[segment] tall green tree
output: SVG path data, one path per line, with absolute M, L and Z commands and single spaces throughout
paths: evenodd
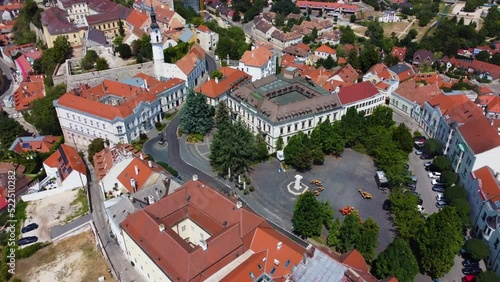
M 415 237 L 415 230 L 420 230 L 424 224 L 425 220 L 417 209 L 418 199 L 416 196 L 410 193 L 403 193 L 399 190 L 394 190 L 389 196 L 391 203 L 391 211 L 394 216 L 394 223 L 396 227 L 398 235 L 404 240 L 408 240 Z
M 450 160 L 445 156 L 439 156 L 435 158 L 432 163 L 432 167 L 433 171 L 441 172 L 445 171 L 449 171 L 452 169 L 452 165 Z
M 299 235 L 303 238 L 306 238 L 319 235 L 321 233 L 322 225 L 322 210 L 319 202 L 311 191 L 307 191 L 300 195 L 297 200 L 294 207 L 293 220 L 294 232 Z
M 220 101 L 217 107 L 215 114 L 215 125 L 219 128 L 223 128 L 228 126 L 231 124 L 231 120 L 230 113 L 229 109 L 224 101 Z
M 393 111 L 391 108 L 384 106 L 377 106 L 373 111 L 371 115 L 367 117 L 368 123 L 371 127 L 378 126 L 384 126 L 382 127 L 388 128 L 392 127 L 395 123 L 393 120 Z
M 444 274 L 448 273 L 454 264 L 454 258 L 462 246 L 462 226 L 461 221 L 454 208 L 446 207 L 437 213 L 431 214 L 427 219 L 424 225 L 419 232 L 413 234 L 416 238 L 420 255 L 420 266 L 427 274 L 434 278 L 442 277 Z
M 354 32 L 348 24 L 347 26 L 343 27 L 341 27 L 342 35 L 340 39 L 340 43 L 345 44 L 354 44 L 356 39 L 356 36 Z
M 106 59 L 104 58 L 98 58 L 95 63 L 96 63 L 96 70 L 99 71 L 109 69 L 109 65 Z
M 441 144 L 439 140 L 437 139 L 431 138 L 426 140 L 425 140 L 423 148 L 424 152 L 425 153 L 432 156 L 438 155 L 441 151 Z
M 211 106 L 207 104 L 205 95 L 192 92 L 187 95 L 186 99 L 185 104 L 181 110 L 180 114 L 180 126 L 183 131 L 184 132 L 189 134 L 193 133 L 205 135 L 212 127 L 213 123 L 213 111 Z
M 338 121 L 331 123 L 328 119 L 315 127 L 312 132 L 310 138 L 313 146 L 321 148 L 323 153 L 328 155 L 333 154 L 337 156 L 341 155 L 344 149 L 345 145 L 344 139 L 340 133 L 340 124 Z
M 480 273 L 476 278 L 476 282 L 496 282 L 500 281 L 500 277 L 495 273 L 491 271 L 487 271 Z
M 413 148 L 413 140 L 411 132 L 409 130 L 403 122 L 396 127 L 392 130 L 392 138 L 397 145 L 400 149 L 407 153 L 411 152 Z
M 488 245 L 483 239 L 479 239 L 474 238 L 467 240 L 464 245 L 464 249 L 469 253 L 470 253 L 472 258 L 474 259 L 481 260 L 486 259 L 489 255 L 490 254 L 490 250 Z
M 378 243 L 379 233 L 379 227 L 377 222 L 373 218 L 369 217 L 364 222 L 362 225 L 362 231 L 360 236 L 356 244 L 356 248 L 363 256 L 367 262 L 371 262 L 375 259 L 376 255 L 375 253 L 376 247 Z
M 366 126 L 364 115 L 361 111 L 359 114 L 354 107 L 350 107 L 344 116 L 342 116 L 341 121 L 342 133 L 347 146 L 350 147 L 354 145 L 359 142 L 361 137 L 364 133 Z
M 279 136 L 276 141 L 276 150 L 283 150 L 284 146 L 284 142 L 282 136 Z
M 361 221 L 361 219 L 357 213 L 351 213 L 345 217 L 339 231 L 338 242 L 339 243 L 337 247 L 338 250 L 343 253 L 351 250 L 356 248 L 356 242 L 358 242 L 362 236 L 363 228 Z
M 25 115 L 25 119 L 30 123 L 38 130 L 41 135 L 52 135 L 57 136 L 62 135 L 62 131 L 59 122 L 56 111 L 53 105 L 53 101 L 58 99 L 62 95 L 66 92 L 66 84 L 60 84 L 55 86 L 46 88 L 46 96 L 40 99 L 35 100 L 32 102 L 32 106 L 30 114 Z
M 0 132 L 3 132 L 0 135 L 0 148 L 7 150 L 17 137 L 27 136 L 29 133 L 25 131 L 21 124 L 19 124 L 16 120 L 11 118 L 4 112 L 0 112 Z
M 415 281 L 415 277 L 419 272 L 419 268 L 418 263 L 407 240 L 404 240 L 399 237 L 396 237 L 383 252 L 379 254 L 373 265 L 372 272 L 377 278 L 382 279 L 394 276 L 401 282 L 410 282 Z
M 104 144 L 104 139 L 100 138 L 95 138 L 97 139 L 92 140 L 90 144 L 88 146 L 88 159 L 93 165 L 93 156 L 97 153 L 101 151 L 105 148 Z
M 261 134 L 257 133 L 255 136 L 255 154 L 256 154 L 255 158 L 260 161 L 263 161 L 268 159 L 269 155 L 268 146 L 264 138 Z
M 292 166 L 296 169 L 300 171 L 305 171 L 310 169 L 312 165 L 313 161 L 313 157 L 312 153 L 308 136 L 302 132 L 299 133 L 291 137 L 288 141 L 288 143 L 284 149 L 285 161 L 288 164 Z

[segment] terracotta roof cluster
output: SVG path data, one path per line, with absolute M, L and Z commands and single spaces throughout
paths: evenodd
M 75 148 L 69 146 L 62 143 L 55 151 L 54 153 L 47 158 L 44 162 L 45 165 L 52 168 L 57 168 L 61 177 L 62 181 L 73 171 L 77 171 L 82 174 L 87 175 L 86 166 L 84 160 L 80 156 Z
M 215 99 L 225 93 L 238 89 L 242 85 L 243 85 L 251 80 L 252 76 L 240 70 L 227 67 L 223 67 L 219 69 L 223 76 L 221 79 L 211 79 L 206 82 L 197 88 L 195 91 L 201 93 L 206 96 L 210 98 Z
M 495 173 L 489 166 L 485 166 L 478 169 L 473 172 L 474 177 L 478 180 L 479 184 L 479 193 L 483 200 L 488 200 L 492 202 L 496 202 L 500 200 L 500 184 L 496 177 Z
M 102 179 L 117 162 L 122 158 L 130 154 L 136 158 L 147 160 L 149 156 L 139 151 L 129 144 L 116 144 L 111 147 L 106 146 L 104 149 L 97 153 L 93 157 L 93 163 L 95 168 L 98 179 Z
M 347 86 L 340 88 L 338 96 L 343 106 L 353 103 L 367 99 L 368 99 L 380 93 L 375 86 L 369 81 L 363 82 Z
M 281 51 L 285 54 L 289 54 L 298 57 L 306 58 L 309 55 L 310 47 L 303 43 L 299 43 L 298 45 L 292 45 L 285 48 Z
M 187 75 L 188 75 L 193 71 L 197 64 L 198 63 L 205 60 L 205 53 L 203 49 L 197 44 L 194 44 L 188 54 L 187 54 L 182 58 L 176 62 L 176 65 Z
M 385 80 L 396 79 L 397 75 L 388 68 L 385 64 L 381 63 L 380 63 L 373 66 L 369 69 L 367 73 L 369 73 L 378 77 L 382 80 Z
M 480 100 L 480 104 L 484 105 L 485 107 L 485 112 L 488 114 L 500 114 L 500 98 L 499 96 L 491 95 L 482 95 L 484 96 L 479 96 L 478 99 Z
M 161 6 L 155 8 L 156 18 L 157 16 L 157 21 L 161 23 L 169 24 L 175 14 L 175 11 L 172 11 L 168 9 L 162 8 Z
M 286 33 L 280 30 L 276 29 L 271 35 L 271 37 L 282 42 L 285 42 L 298 39 L 302 37 L 302 35 L 298 33 L 294 32 L 286 32 Z
M 457 128 L 475 155 L 480 154 L 500 146 L 500 135 L 498 134 L 497 127 L 496 129 L 485 116 L 481 116 L 462 125 Z
M 335 41 L 339 41 L 341 37 L 342 33 L 340 30 L 335 30 L 331 31 L 324 32 L 320 35 L 319 35 L 318 39 L 321 40 Z
M 20 154 L 27 152 L 34 151 L 42 153 L 48 153 L 59 139 L 61 137 L 46 135 L 48 136 L 25 137 L 20 137 L 16 138 L 10 147 L 9 150 L 16 152 Z
M 431 84 L 423 86 L 420 86 L 412 79 L 407 81 L 400 83 L 398 88 L 394 92 L 399 95 L 410 101 L 415 103 L 419 105 L 423 105 L 425 101 L 427 101 L 436 96 L 442 93 L 438 86 L 435 84 Z
M 273 28 L 274 28 L 273 24 L 264 19 L 261 19 L 255 26 L 255 28 L 263 33 L 266 33 Z
M 451 64 L 458 68 L 462 68 L 467 70 L 471 69 L 477 72 L 485 73 L 489 73 L 493 79 L 497 79 L 500 78 L 500 66 L 485 62 L 477 60 L 468 61 L 466 60 L 459 60 L 455 58 L 451 58 L 449 61 Z
M 148 85 L 149 91 L 147 89 L 119 82 L 108 80 L 104 80 L 102 84 L 92 87 L 84 85 L 61 96 L 56 103 L 58 106 L 62 106 L 93 115 L 109 120 L 113 120 L 118 117 L 124 118 L 132 114 L 134 110 L 142 103 L 154 102 L 157 98 L 156 95 L 170 88 L 185 82 L 175 78 L 164 82 L 160 82 L 150 77 Z M 110 95 L 121 98 L 121 101 L 115 105 L 103 102 L 103 99 Z M 148 77 L 142 73 L 135 76 L 141 78 Z
M 152 165 L 151 161 L 143 160 L 135 156 L 133 159 L 126 167 L 118 176 L 117 179 L 130 193 L 134 193 L 142 189 L 151 177 L 156 173 L 158 173 L 166 175 L 170 175 L 166 170 L 161 167 L 157 165 Z
M 1 5 L 0 7 L 0 11 L 18 11 L 24 6 L 23 4 L 13 3 L 9 3 L 6 5 Z
M 258 67 L 262 67 L 264 65 L 269 62 L 269 61 L 273 56 L 273 52 L 267 48 L 262 46 L 258 46 L 252 50 L 248 51 L 245 51 L 245 52 L 240 60 L 240 62 L 248 66 Z
M 276 267 L 272 279 L 282 279 L 286 274 L 290 273 L 293 265 L 299 263 L 306 250 L 274 230 L 265 220 L 245 207 L 240 207 L 233 201 L 225 197 L 203 183 L 197 180 L 188 182 L 168 196 L 153 204 L 128 216 L 120 225 L 123 229 L 159 268 L 171 278 L 177 281 L 202 281 L 214 275 L 220 275 L 219 281 L 225 279 L 234 282 L 239 277 L 251 280 L 248 269 L 253 269 L 255 276 L 262 271 L 270 273 L 271 268 Z M 183 238 L 174 230 L 175 226 L 187 218 L 208 233 L 210 237 L 201 242 L 190 242 Z M 231 263 L 238 264 L 227 276 L 219 271 Z M 255 270 L 259 263 L 263 269 Z M 266 265 L 262 261 L 263 255 L 266 259 Z M 288 260 L 290 265 L 285 267 Z M 247 259 L 242 258 L 249 255 Z
M 32 81 L 29 77 L 21 82 L 18 89 L 13 93 L 14 99 L 14 103 L 16 111 L 25 111 L 31 109 L 32 103 L 34 100 L 42 98 L 45 96 L 44 86 L 43 79 L 43 75 L 41 80 L 32 79 Z
M 391 55 L 397 58 L 401 62 L 403 62 L 407 51 L 406 47 L 400 47 L 394 46 L 391 51 Z

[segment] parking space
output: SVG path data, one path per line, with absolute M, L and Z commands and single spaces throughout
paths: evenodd
M 428 176 L 429 172 L 425 170 L 424 163 L 432 160 L 421 160 L 419 155 L 415 154 L 415 149 L 409 156 L 409 168 L 412 172 L 418 179 L 417 184 L 416 191 L 420 194 L 423 201 L 422 205 L 425 209 L 425 213 L 430 214 L 437 212 L 439 210 L 436 206 L 436 197 L 439 193 L 432 191 L 432 187 L 431 180 Z
M 325 200 L 330 202 L 334 210 L 334 216 L 342 220 L 344 219 L 339 210 L 348 205 L 358 210 L 361 217 L 365 219 L 371 217 L 377 221 L 380 227 L 379 236 L 379 243 L 377 247 L 377 253 L 381 252 L 391 242 L 394 235 L 392 223 L 389 219 L 391 215 L 382 209 L 383 202 L 388 198 L 387 194 L 378 189 L 374 177 L 376 169 L 371 158 L 348 149 L 347 148 L 341 158 L 326 157 L 323 165 L 314 167 L 310 172 L 298 173 L 293 170 L 288 170 L 284 172 L 279 172 L 279 162 L 274 160 L 258 165 L 254 168 L 251 174 L 252 181 L 257 190 L 247 195 L 257 201 L 264 202 L 266 207 L 275 214 L 290 221 L 293 213 L 293 206 L 297 197 L 289 192 L 287 186 L 293 182 L 296 174 L 303 176 L 302 183 L 309 187 L 309 190 L 314 190 L 315 186 L 310 183 L 314 179 L 321 180 L 324 189 L 317 198 L 321 201 Z M 372 199 L 364 199 L 358 189 L 371 193 Z

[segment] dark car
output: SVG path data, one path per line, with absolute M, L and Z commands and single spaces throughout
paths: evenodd
M 20 246 L 29 244 L 34 243 L 38 241 L 38 237 L 34 236 L 28 236 L 30 237 L 25 237 L 18 240 L 18 245 Z
M 416 184 L 414 183 L 408 183 L 407 186 L 410 190 L 415 191 L 416 189 Z
M 32 223 L 26 226 L 21 229 L 22 233 L 26 233 L 36 229 L 39 227 L 38 224 L 34 223 Z
M 443 193 L 445 191 L 445 187 L 440 185 L 434 185 L 432 188 L 433 191 Z
M 430 160 L 434 158 L 430 155 L 424 154 L 423 154 L 421 156 L 420 154 L 420 159 L 423 160 Z
M 482 271 L 483 270 L 479 267 L 466 267 L 462 269 L 462 273 L 466 275 L 476 275 L 481 273 Z
M 464 260 L 462 263 L 463 267 L 479 267 L 479 261 L 475 260 Z
M 389 199 L 386 199 L 383 204 L 383 209 L 387 211 L 390 211 L 392 203 L 391 202 Z

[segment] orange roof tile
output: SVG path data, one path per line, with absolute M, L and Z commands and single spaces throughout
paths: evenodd
M 355 249 L 341 255 L 340 260 L 343 263 L 351 267 L 364 272 L 369 272 L 369 269 L 367 264 L 363 256 Z
M 126 19 L 127 22 L 132 26 L 139 28 L 140 28 L 147 23 L 146 22 L 149 20 L 149 16 L 145 13 L 142 13 L 136 10 L 132 10 L 132 11 Z
M 157 21 L 159 22 L 168 24 L 175 14 L 175 11 L 171 11 L 170 9 L 163 8 L 160 6 L 156 6 L 155 8 L 155 12 L 157 16 Z
M 487 103 L 487 109 L 488 113 L 500 113 L 500 97 L 496 96 L 492 96 L 494 97 Z
M 211 32 L 211 31 L 208 27 L 204 25 L 201 25 L 197 27 L 198 30 L 204 32 Z
M 347 63 L 347 59 L 343 57 L 338 57 L 338 63 L 339 65 L 343 65 Z
M 30 109 L 33 101 L 37 99 L 43 98 L 45 96 L 44 89 L 44 83 L 39 81 L 38 82 L 24 81 L 19 85 L 19 87 L 14 93 L 14 102 L 16 111 L 24 111 Z
M 486 86 L 480 86 L 478 90 L 479 92 L 479 94 L 493 94 L 493 91 L 489 88 Z
M 130 193 L 134 193 L 142 188 L 147 181 L 153 173 L 163 173 L 169 175 L 162 167 L 157 166 L 149 167 L 146 160 L 141 160 L 140 158 L 134 157 L 131 163 L 119 174 L 117 178 L 120 182 Z M 136 185 L 135 187 L 132 186 L 131 181 L 132 177 L 135 181 Z
M 334 75 L 338 75 L 342 81 L 350 83 L 355 83 L 358 79 L 359 74 L 357 72 L 350 64 L 347 64 L 336 72 L 335 71 Z
M 315 50 L 315 52 L 321 52 L 333 55 L 336 54 L 336 50 L 324 44 L 322 45 Z
M 483 116 L 481 116 L 458 127 L 458 129 L 465 140 L 471 149 L 474 154 L 480 154 L 500 146 L 500 136 L 498 133 L 497 128 L 491 125 L 487 118 Z
M 379 77 L 380 79 L 385 80 L 395 79 L 398 76 L 393 73 L 389 69 L 385 64 L 381 63 L 380 63 L 373 66 L 369 69 L 367 73 L 370 73 Z
M 48 153 L 51 149 L 55 142 L 59 140 L 60 137 L 56 136 L 52 136 L 48 136 L 26 137 L 18 137 L 13 143 L 9 149 L 21 154 L 24 152 L 34 151 L 44 153 Z
M 205 59 L 205 53 L 202 48 L 198 45 L 194 44 L 189 53 L 184 56 L 184 57 L 177 61 L 176 65 L 187 75 L 188 75 L 192 72 L 196 65 L 197 61 L 201 61 Z
M 96 153 L 93 157 L 94 165 L 98 179 L 102 179 L 109 171 L 113 166 L 116 160 L 118 160 L 121 155 L 128 153 L 132 153 L 135 157 L 140 158 L 142 157 L 146 161 L 149 156 L 139 151 L 129 144 L 116 144 L 111 148 L 107 147 L 100 151 Z
M 87 176 L 87 172 L 85 163 L 80 156 L 75 148 L 69 146 L 64 144 L 61 144 L 52 155 L 49 156 L 44 162 L 45 165 L 52 168 L 57 168 L 63 180 L 74 170 L 75 170 Z
M 443 93 L 441 93 L 427 101 L 431 106 L 435 107 L 439 107 L 439 108 L 444 116 L 448 111 L 470 100 L 467 96 L 463 94 L 459 95 L 447 95 Z
M 240 62 L 244 63 L 246 65 L 250 66 L 261 67 L 265 64 L 272 58 L 273 54 L 268 48 L 262 46 L 258 46 L 253 50 L 249 51 L 245 51 L 245 52 L 240 60 Z
M 485 200 L 489 199 L 490 201 L 494 202 L 500 200 L 500 185 L 497 181 L 495 177 L 495 172 L 491 170 L 488 166 L 484 166 L 474 171 L 473 173 L 475 177 L 479 182 L 479 189 L 481 197 Z
M 395 277 L 389 277 L 387 278 L 382 280 L 382 282 L 398 282 L 398 279 Z
M 426 101 L 442 93 L 438 86 L 434 84 L 431 84 L 419 87 L 415 82 L 416 81 L 412 79 L 407 81 L 400 83 L 398 88 L 394 92 L 412 102 L 414 102 L 419 105 L 423 105 L 425 101 Z
M 398 47 L 394 46 L 391 51 L 391 55 L 395 57 L 397 57 L 400 62 L 403 62 L 407 51 L 406 47 Z
M 196 92 L 202 93 L 204 95 L 210 98 L 214 99 L 227 92 L 231 89 L 238 89 L 240 85 L 244 84 L 249 81 L 251 81 L 252 76 L 240 70 L 227 67 L 223 67 L 218 70 L 223 74 L 223 78 L 219 79 L 211 79 L 206 82 L 202 85 L 200 87 L 196 88 Z

